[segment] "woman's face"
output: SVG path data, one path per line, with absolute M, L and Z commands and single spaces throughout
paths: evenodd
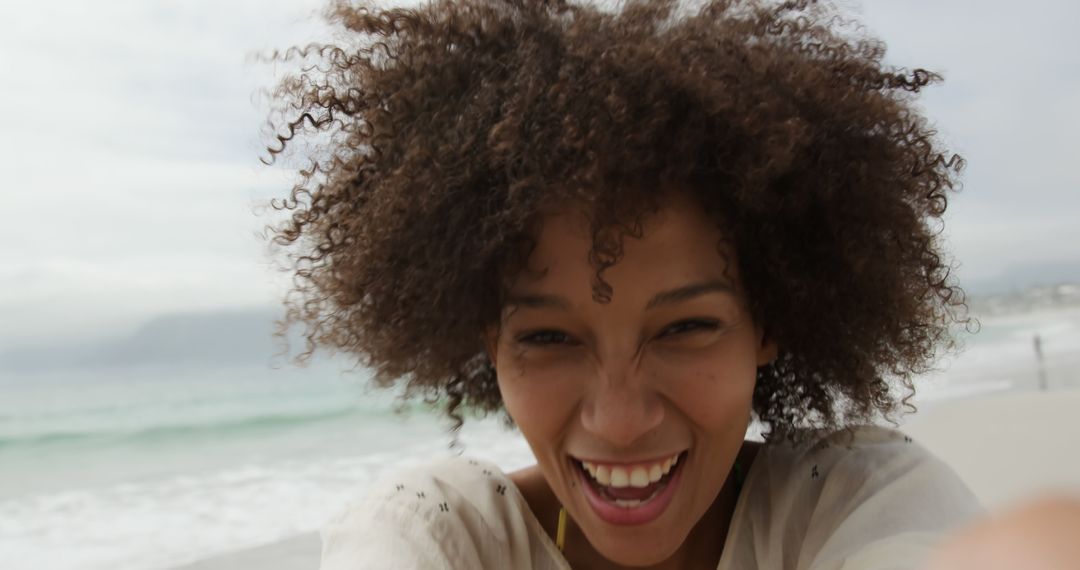
M 512 286 L 499 330 L 491 332 L 488 341 L 505 407 L 527 440 L 550 487 L 592 545 L 604 558 L 625 565 L 654 564 L 673 555 L 708 509 L 724 485 L 749 423 L 756 369 L 773 358 L 775 350 L 752 320 L 742 295 L 733 252 L 724 250 L 718 228 L 690 201 L 678 197 L 645 221 L 643 239 L 624 238 L 624 256 L 602 275 L 614 290 L 610 303 L 594 302 L 591 285 L 595 271 L 587 259 L 592 240 L 581 212 L 553 215 L 545 219 L 527 270 Z

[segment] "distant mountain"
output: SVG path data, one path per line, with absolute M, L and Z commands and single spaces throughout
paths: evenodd
M 95 368 L 152 364 L 162 364 L 189 367 L 249 364 L 263 366 L 268 365 L 280 348 L 280 343 L 272 337 L 274 320 L 282 314 L 276 306 L 258 309 L 162 315 L 149 320 L 128 336 L 115 339 L 95 340 L 73 345 L 45 346 L 0 353 L 0 369 L 19 370 L 89 367 Z M 303 347 L 301 342 L 294 333 L 290 348 L 294 353 Z
M 112 339 L 90 339 L 81 343 L 52 345 L 0 352 L 0 370 L 14 371 L 49 370 L 71 368 L 103 368 L 146 365 L 165 365 L 179 367 L 204 367 L 238 365 L 266 366 L 271 363 L 286 364 L 287 358 L 274 358 L 281 346 L 272 336 L 274 321 L 282 315 L 283 308 L 275 306 L 258 308 L 196 313 L 163 314 L 147 321 L 128 336 Z M 1060 288 L 1068 284 L 1080 284 L 1080 259 L 1070 262 L 1022 264 L 1011 266 L 995 279 L 961 283 L 971 298 L 973 308 L 990 312 L 1025 310 L 1038 307 L 1075 303 L 1075 288 Z M 290 348 L 294 354 L 304 348 L 298 329 L 290 333 Z

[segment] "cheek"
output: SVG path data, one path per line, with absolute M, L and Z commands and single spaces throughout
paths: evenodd
M 518 361 L 514 362 L 501 362 L 496 365 L 496 374 L 504 406 L 522 434 L 528 439 L 559 431 L 570 421 L 579 393 L 580 379 L 579 372 L 564 366 L 553 366 Z
M 745 351 L 715 350 L 677 359 L 657 359 L 653 369 L 658 378 L 669 379 L 662 384 L 667 396 L 693 422 L 707 429 L 725 429 L 729 427 L 739 430 L 744 430 L 750 414 L 757 369 L 754 359 L 745 357 Z

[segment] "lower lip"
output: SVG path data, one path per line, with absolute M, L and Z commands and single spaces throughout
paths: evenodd
M 588 475 L 581 469 L 576 466 L 582 489 L 587 501 L 599 518 L 609 523 L 619 525 L 639 525 L 648 523 L 658 518 L 665 510 L 672 500 L 681 478 L 682 467 L 685 462 L 686 458 L 680 458 L 679 466 L 661 491 L 647 503 L 631 508 L 626 508 L 613 504 L 601 497 L 588 479 Z

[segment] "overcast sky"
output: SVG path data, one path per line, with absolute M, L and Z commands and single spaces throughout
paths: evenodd
M 256 215 L 257 202 L 288 191 L 289 173 L 261 166 L 259 129 L 264 118 L 251 99 L 255 89 L 267 82 L 269 69 L 245 62 L 249 52 L 304 43 L 322 33 L 310 17 L 323 3 L 311 0 L 197 0 L 9 1 L 0 4 L 0 105 L 4 112 L 0 152 L 0 213 L 0 348 L 128 332 L 143 320 L 162 313 L 262 307 L 278 302 L 286 281 L 268 268 L 264 246 L 254 235 L 267 220 Z M 952 203 L 946 234 L 967 280 L 988 280 L 1019 265 L 1080 262 L 1080 109 L 1080 41 L 1072 29 L 1080 14 L 1080 4 L 1067 0 L 1016 2 L 956 0 L 845 0 L 890 47 L 889 61 L 943 72 L 947 82 L 927 93 L 924 106 L 954 148 L 968 160 L 964 191 Z

